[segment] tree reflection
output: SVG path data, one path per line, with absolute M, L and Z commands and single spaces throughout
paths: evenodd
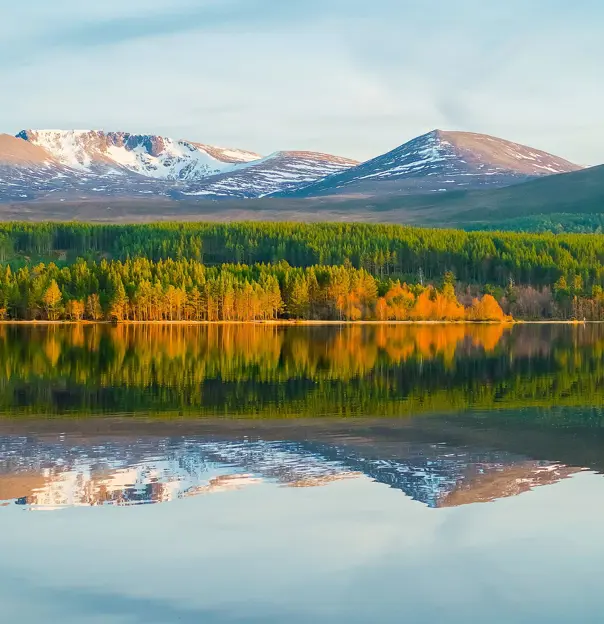
M 598 325 L 576 326 L 506 326 L 501 324 L 292 326 L 240 325 L 149 325 L 0 326 L 0 406 L 5 413 L 177 412 L 181 413 L 267 416 L 332 415 L 392 415 L 444 409 L 530 405 L 601 403 L 604 384 L 604 330 Z

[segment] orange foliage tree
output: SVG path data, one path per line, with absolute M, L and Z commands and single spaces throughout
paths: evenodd
M 494 321 L 503 322 L 511 319 L 507 317 L 498 303 L 493 296 L 489 294 L 485 294 L 480 300 L 475 298 L 467 312 L 467 316 L 468 320 L 479 321 Z

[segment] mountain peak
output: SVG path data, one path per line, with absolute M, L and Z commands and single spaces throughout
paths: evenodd
M 317 182 L 297 191 L 297 195 L 307 196 L 335 194 L 353 194 L 371 196 L 377 193 L 398 194 L 410 194 L 505 186 L 530 179 L 556 173 L 564 173 L 577 170 L 581 167 L 546 152 L 488 135 L 477 133 L 436 129 L 413 139 L 389 152 L 339 174 Z

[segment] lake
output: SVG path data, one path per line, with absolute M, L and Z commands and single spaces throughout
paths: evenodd
M 53 326 L 0 325 L 0 600 L 2 621 L 86 623 L 204 622 L 208 624 L 255 623 L 536 623 L 601 622 L 604 600 L 599 582 L 604 568 L 604 325 L 543 325 L 380 325 L 300 326 L 65 325 Z

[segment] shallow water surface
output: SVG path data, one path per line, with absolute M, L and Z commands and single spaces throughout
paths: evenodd
M 604 550 L 601 528 L 604 522 L 604 430 L 602 426 L 604 331 L 598 326 L 482 326 L 251 327 L 0 327 L 0 603 L 7 622 L 150 622 L 259 623 L 474 622 L 515 623 L 600 622 L 604 601 L 600 587 Z

